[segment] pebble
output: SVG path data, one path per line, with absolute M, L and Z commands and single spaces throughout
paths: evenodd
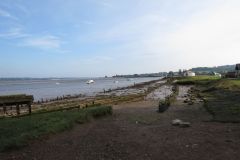
M 172 125 L 176 126 L 180 125 L 181 122 L 182 124 L 182 120 L 178 119 L 174 119 L 176 120 L 172 120 Z
M 190 127 L 191 123 L 190 125 L 190 122 L 181 122 L 179 125 L 179 127 L 185 128 Z
M 179 119 L 176 119 L 172 120 L 172 125 L 174 126 L 178 126 L 182 128 L 186 128 L 191 126 L 191 123 L 189 122 L 185 122 Z

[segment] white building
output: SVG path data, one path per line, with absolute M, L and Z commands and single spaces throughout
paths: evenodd
M 184 71 L 183 74 L 184 77 L 193 77 L 197 75 L 193 72 L 191 71 Z
M 222 75 L 221 74 L 216 72 L 212 72 L 211 76 L 212 75 L 213 75 L 217 77 L 220 77 L 221 79 Z

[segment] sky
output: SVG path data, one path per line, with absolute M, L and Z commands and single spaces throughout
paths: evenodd
M 90 77 L 121 74 L 150 73 L 182 69 L 189 69 L 193 67 L 204 66 L 215 66 L 240 63 L 240 0 L 234 0 L 130 0 L 31 0 L 0 0 L 0 77 Z

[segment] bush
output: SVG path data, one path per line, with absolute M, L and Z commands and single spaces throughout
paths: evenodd
M 166 111 L 169 107 L 170 106 L 170 102 L 169 99 L 166 98 L 165 100 L 162 100 L 159 102 L 158 111 L 159 112 L 161 113 Z

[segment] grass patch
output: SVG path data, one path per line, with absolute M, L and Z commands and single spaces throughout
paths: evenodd
M 208 83 L 204 83 L 201 85 L 196 85 L 201 91 L 200 95 L 205 98 L 204 99 L 205 104 L 204 106 L 209 113 L 213 115 L 213 119 L 214 121 L 225 122 L 240 122 L 240 98 L 239 100 L 240 92 L 240 80 L 238 79 L 221 79 L 213 80 L 215 79 L 210 80 L 208 80 Z
M 240 79 L 222 79 L 218 77 L 214 76 L 197 76 L 195 77 L 186 77 L 178 79 L 177 84 L 184 85 L 194 85 L 201 91 L 200 95 L 205 98 L 204 99 L 205 104 L 204 106 L 209 113 L 213 115 L 213 119 L 214 121 L 225 122 L 240 122 L 240 98 L 239 100 L 240 94 Z
M 176 83 L 180 85 L 207 85 L 215 82 L 219 80 L 220 80 L 220 78 L 216 76 L 197 76 L 193 77 L 186 77 L 178 79 L 178 81 Z
M 27 145 L 29 141 L 33 139 L 38 138 L 44 135 L 53 134 L 66 130 L 71 129 L 75 123 L 84 123 L 88 121 L 92 117 L 94 118 L 110 114 L 112 114 L 112 108 L 109 106 L 97 106 L 83 109 L 77 110 L 79 109 L 67 110 L 59 111 L 41 114 L 35 114 L 31 116 L 28 116 L 16 118 L 6 118 L 0 119 L 0 151 L 10 150 L 11 149 L 15 149 Z
M 215 87 L 219 89 L 232 90 L 240 90 L 240 79 L 224 79 L 220 80 L 217 84 L 216 82 Z
M 227 100 L 221 101 L 207 100 L 204 105 L 207 110 L 211 115 L 212 113 L 213 119 L 214 121 L 223 122 L 232 122 L 232 123 L 236 122 L 240 122 L 240 108 L 239 101 L 237 104 L 236 101 L 231 101 Z

